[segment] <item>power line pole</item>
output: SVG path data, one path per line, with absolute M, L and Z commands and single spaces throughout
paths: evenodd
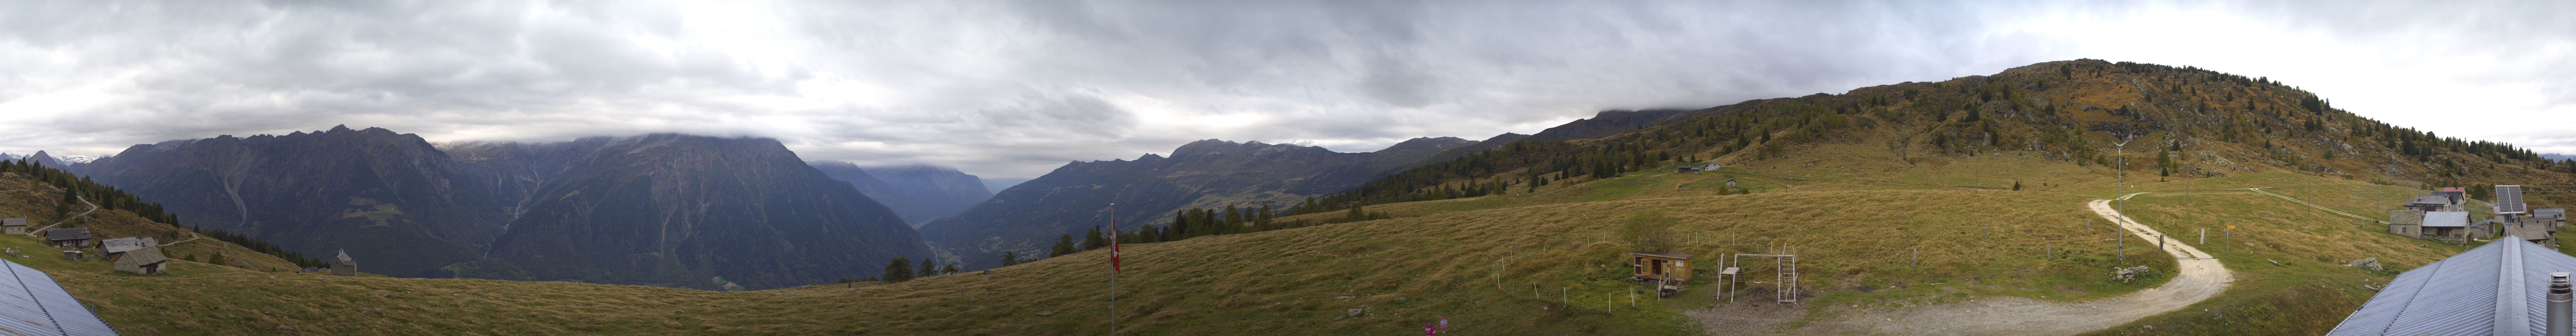
M 2126 218 L 2125 211 L 2125 182 L 2124 178 L 2125 174 L 2125 162 L 2126 158 L 2124 152 L 2125 144 L 2132 142 L 2124 131 L 2117 137 L 2122 140 L 2115 143 L 2115 156 L 2118 156 L 2115 168 L 2115 187 L 2117 195 L 2114 200 L 2117 204 L 2115 206 L 2120 213 L 2116 215 L 2122 218 Z
M 1110 276 L 1109 309 L 1109 335 L 1114 336 L 1117 329 L 1116 324 L 1117 320 L 1116 315 L 1117 306 L 1115 305 L 1117 277 L 1117 272 L 1114 259 L 1113 262 L 1113 270 Z M 1111 239 L 1114 241 L 1117 235 L 1115 223 L 1116 222 L 1115 203 L 1110 203 L 1110 214 L 1112 225 Z M 1113 248 L 1113 259 L 1117 251 Z

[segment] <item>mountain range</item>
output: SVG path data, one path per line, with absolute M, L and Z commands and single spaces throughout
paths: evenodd
M 1080 236 L 1096 227 L 1105 229 L 1115 215 L 1125 231 L 1139 225 L 1168 222 L 1176 210 L 1233 206 L 1251 209 L 1280 209 L 1305 201 L 1308 197 L 1340 192 L 1394 172 L 1414 167 L 1455 149 L 1497 146 L 1523 137 L 1513 133 L 1483 141 L 1447 137 L 1410 139 L 1371 153 L 1343 153 L 1312 146 L 1204 139 L 1178 147 L 1167 157 L 1148 153 L 1134 160 L 1073 162 L 1044 175 L 1002 191 L 955 217 L 934 221 L 921 227 L 925 239 L 973 269 L 1001 266 L 1000 255 L 1009 250 L 1024 259 L 1032 259 L 1064 235 Z
M 374 272 L 402 276 L 560 280 L 718 289 L 733 286 L 767 288 L 873 276 L 894 257 L 927 258 L 931 254 L 901 218 L 846 183 L 831 179 L 771 139 L 654 134 L 628 137 L 594 137 L 556 143 L 458 143 L 434 145 L 415 136 L 378 128 L 356 130 L 337 126 L 327 131 L 172 141 L 136 147 L 75 168 L 97 180 L 163 202 L 186 223 L 252 235 L 306 255 L 344 249 Z
M 855 164 L 841 161 L 817 161 L 808 163 L 833 179 L 850 183 L 866 195 L 892 209 L 915 228 L 932 220 L 957 215 L 973 205 L 990 198 L 993 194 L 986 189 L 986 182 L 973 175 L 963 173 L 953 168 L 927 165 L 909 165 L 863 168 Z

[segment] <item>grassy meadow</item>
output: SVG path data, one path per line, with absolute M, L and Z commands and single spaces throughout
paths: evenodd
M 1719 254 L 1793 251 L 1800 256 L 1805 305 L 1727 304 L 1731 312 L 1768 311 L 1792 317 L 1757 329 L 1798 334 L 1809 323 L 1853 311 L 1904 308 L 1994 296 L 2079 300 L 2114 296 L 2161 284 L 2161 275 L 2129 284 L 2109 280 L 2109 270 L 2127 263 L 2171 274 L 2175 262 L 2138 239 L 2123 237 L 2084 208 L 2085 201 L 2113 197 L 2115 188 L 2151 192 L 2127 202 L 2127 212 L 2169 233 L 2184 235 L 2215 223 L 2235 222 L 2240 228 L 2223 251 L 2216 235 L 2204 249 L 2220 255 L 2239 278 L 2234 288 L 2189 309 L 2150 318 L 2100 334 L 2315 334 L 2330 326 L 2371 294 L 2359 286 L 2382 283 L 2393 274 L 2341 267 L 2343 261 L 2371 256 L 2400 267 L 2426 264 L 2463 247 L 2395 237 L 2355 220 L 2238 188 L 2257 186 L 2347 212 L 2379 211 L 2417 190 L 2282 172 L 2160 182 L 2133 175 L 2125 188 L 2104 168 L 2000 155 L 1879 160 L 1862 144 L 1812 150 L 1859 159 L 1812 161 L 1792 157 L 1691 175 L 1649 170 L 1601 180 L 1568 181 L 1486 197 L 1369 206 L 1395 218 L 1127 246 L 1117 305 L 1119 334 L 1398 334 L 1448 317 L 1451 335 L 1595 334 L 1704 334 L 1709 329 L 1682 314 L 1724 305 L 1716 287 Z M 893 283 L 832 284 L 762 291 L 732 292 L 558 282 L 357 277 L 265 272 L 175 260 L 170 275 L 138 276 L 110 271 L 108 262 L 36 257 L 11 259 L 51 272 L 111 324 L 130 334 L 269 335 L 434 334 L 469 335 L 649 334 L 1106 335 L 1110 304 L 1105 252 L 1091 251 L 1014 266 Z M 1698 280 L 1675 298 L 1635 295 L 1623 254 L 1650 236 L 1670 242 L 1675 252 L 1701 255 Z M 1750 259 L 1743 300 L 1768 300 L 1774 263 Z M 8 210 L 50 212 L 51 195 L 0 193 Z M 1657 234 L 1626 233 L 1631 219 L 1660 218 L 1670 227 Z M 132 234 L 169 234 L 138 223 L 121 230 L 104 218 L 90 225 Z M 28 249 L 43 244 L 31 237 L 0 237 L 0 246 Z M 1731 176 L 1752 192 L 1723 194 L 1716 188 Z M 189 246 L 174 246 L 174 258 L 207 253 Z M 1330 218 L 1341 213 L 1319 213 L 1284 220 Z

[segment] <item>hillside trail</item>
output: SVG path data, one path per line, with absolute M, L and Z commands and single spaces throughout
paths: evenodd
M 197 239 L 203 238 L 202 235 L 191 232 L 192 237 L 188 239 L 176 241 L 168 243 L 159 244 L 155 246 L 169 246 L 190 241 L 199 240 Z
M 99 210 L 100 207 L 86 200 L 85 197 L 75 195 L 76 198 L 84 204 L 90 206 L 90 209 L 79 214 L 66 217 L 61 221 L 47 226 L 38 228 L 31 230 L 26 235 L 30 237 L 37 237 L 45 232 L 47 229 L 67 223 L 71 219 L 89 215 Z
M 2071 335 L 2118 326 L 2145 317 L 2177 310 L 2215 295 L 2232 283 L 2232 275 L 2216 259 L 2179 239 L 2166 241 L 2164 251 L 2176 257 L 2179 273 L 2160 286 L 2110 298 L 2075 302 L 2058 302 L 2019 297 L 1993 297 L 1961 302 L 1883 311 L 1860 311 L 1829 318 L 1799 332 L 1813 334 L 1952 335 Z M 2098 215 L 2112 221 L 2152 245 L 2161 233 L 2122 216 L 2115 208 L 2111 199 L 2089 201 L 2088 207 Z M 2124 200 L 2144 192 L 2118 197 Z

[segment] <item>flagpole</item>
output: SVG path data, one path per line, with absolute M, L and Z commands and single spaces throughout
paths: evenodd
M 1116 224 L 1115 204 L 1111 202 L 1110 207 L 1111 229 L 1110 238 L 1112 246 L 1111 257 L 1113 264 L 1113 270 L 1110 276 L 1109 311 L 1110 320 L 1109 321 L 1109 336 L 1115 336 L 1116 324 L 1116 307 L 1115 303 L 1116 289 L 1116 277 L 1117 273 L 1116 260 L 1118 251 L 1117 247 L 1118 231 Z

